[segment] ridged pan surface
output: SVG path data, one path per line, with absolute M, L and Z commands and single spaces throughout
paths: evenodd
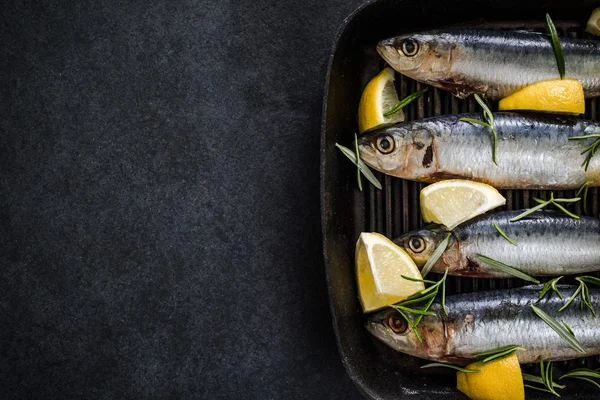
M 456 390 L 454 372 L 419 370 L 424 361 L 393 351 L 370 336 L 364 327 L 364 319 L 358 302 L 354 271 L 354 245 L 361 231 L 379 232 L 393 238 L 424 225 L 419 212 L 419 192 L 426 185 L 375 173 L 384 188 L 380 192 L 363 179 L 364 193 L 357 189 L 355 168 L 335 147 L 335 141 L 350 147 L 356 127 L 356 111 L 362 88 L 386 65 L 374 50 L 377 40 L 398 34 L 451 26 L 464 26 L 500 29 L 524 29 L 543 32 L 545 11 L 550 11 L 560 35 L 574 37 L 592 37 L 584 32 L 585 23 L 594 7 L 588 2 L 570 4 L 570 8 L 546 9 L 534 2 L 522 11 L 498 6 L 492 1 L 478 13 L 469 2 L 453 2 L 455 8 L 465 6 L 464 20 L 449 26 L 445 16 L 453 6 L 448 3 L 425 2 L 418 5 L 399 1 L 379 1 L 367 4 L 348 18 L 335 43 L 328 73 L 323 112 L 321 162 L 321 197 L 324 250 L 333 323 L 342 360 L 350 376 L 365 396 L 378 399 L 462 399 L 466 398 Z M 447 114 L 481 111 L 473 98 L 461 100 L 442 90 L 430 87 L 426 94 L 404 110 L 408 120 Z M 483 279 L 448 277 L 448 293 L 464 293 L 522 286 L 527 283 L 517 279 Z M 502 190 L 508 204 L 499 210 L 523 209 L 535 205 L 533 197 L 548 198 L 550 191 Z M 571 379 L 561 394 L 564 399 L 600 398 L 600 393 L 585 384 Z M 589 357 L 556 364 L 556 373 L 582 366 L 600 368 L 600 357 Z M 402 98 L 426 86 L 396 73 L 398 97 Z M 598 218 L 600 210 L 599 189 L 589 189 L 587 214 Z M 586 119 L 598 120 L 598 99 L 586 100 Z M 393 24 L 396 19 L 414 13 L 430 13 L 427 20 Z M 576 191 L 555 191 L 556 197 L 574 197 Z M 547 398 L 541 393 L 527 391 L 527 399 Z M 576 213 L 584 215 L 582 203 L 578 203 L 572 208 Z M 572 277 L 567 277 L 562 283 L 576 283 Z M 526 366 L 528 372 L 537 373 L 536 367 Z

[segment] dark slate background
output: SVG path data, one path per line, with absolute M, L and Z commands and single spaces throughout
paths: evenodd
M 339 361 L 331 325 L 323 267 L 319 213 L 318 160 L 322 97 L 329 52 L 342 21 L 361 0 L 259 1 L 147 0 L 143 1 L 3 1 L 0 16 L 0 398 L 331 398 L 361 398 Z

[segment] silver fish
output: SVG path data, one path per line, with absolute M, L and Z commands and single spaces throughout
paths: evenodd
M 542 80 L 559 78 L 556 60 L 549 35 L 521 31 L 466 30 L 447 30 L 404 35 L 381 41 L 377 47 L 378 52 L 395 70 L 418 81 L 448 90 L 462 99 L 472 93 L 477 93 L 493 100 L 501 99 L 529 84 Z M 582 83 L 586 97 L 600 96 L 600 41 L 569 38 L 560 38 L 566 66 L 566 77 L 578 79 Z
M 517 345 L 527 350 L 517 352 L 519 363 L 535 362 L 540 356 L 545 360 L 564 360 L 600 354 L 600 317 L 594 317 L 589 309 L 580 307 L 579 297 L 566 309 L 558 314 L 558 310 L 575 291 L 575 287 L 559 285 L 559 289 L 566 299 L 562 300 L 554 293 L 538 302 L 538 296 L 542 286 L 536 285 L 516 289 L 469 293 L 447 296 L 445 300 L 449 315 L 445 316 L 440 303 L 434 303 L 430 309 L 436 316 L 425 316 L 417 328 L 423 341 L 419 342 L 413 330 L 395 310 L 386 310 L 373 315 L 369 318 L 366 326 L 369 332 L 395 350 L 429 360 L 463 365 L 469 363 L 477 353 L 493 350 L 503 346 Z M 535 305 L 557 320 L 567 323 L 587 353 L 583 354 L 572 348 L 558 334 L 533 312 L 530 305 Z M 597 306 L 600 302 L 600 291 L 590 290 L 591 303 Z
M 483 255 L 504 263 L 532 276 L 555 276 L 600 271 L 600 219 L 583 216 L 578 219 L 574 219 L 561 212 L 547 211 L 539 211 L 514 223 L 509 221 L 525 210 L 517 211 L 497 212 L 481 216 L 460 225 L 451 231 L 451 239 L 446 250 L 433 267 L 432 272 L 443 273 L 447 267 L 449 274 L 481 278 L 512 276 L 483 263 L 478 255 Z M 448 233 L 447 229 L 438 225 L 432 225 L 407 233 L 393 241 L 404 248 L 419 267 L 423 266 Z M 494 221 L 511 238 L 515 240 L 518 246 L 514 246 L 501 236 L 494 226 Z
M 492 159 L 493 140 L 489 127 L 459 120 L 463 117 L 481 119 L 481 114 L 465 114 L 438 116 L 399 124 L 366 134 L 359 139 L 360 156 L 364 162 L 378 171 L 401 178 L 423 182 L 432 182 L 452 178 L 463 178 L 487 183 L 497 188 L 516 189 L 577 189 L 587 182 L 592 186 L 600 186 L 600 157 L 593 157 L 586 172 L 583 166 L 586 156 L 581 154 L 595 139 L 568 140 L 576 136 L 600 133 L 600 122 L 553 115 L 494 112 L 495 126 L 498 135 L 497 148 L 497 166 Z

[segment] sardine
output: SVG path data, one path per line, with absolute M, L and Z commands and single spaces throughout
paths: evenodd
M 380 312 L 370 317 L 366 325 L 369 332 L 395 350 L 429 360 L 464 365 L 471 361 L 477 353 L 493 350 L 503 346 L 518 345 L 526 350 L 516 352 L 520 363 L 535 362 L 540 356 L 545 360 L 564 360 L 600 354 L 600 317 L 594 317 L 588 308 L 581 308 L 579 297 L 561 313 L 557 312 L 576 289 L 572 286 L 557 286 L 565 299 L 561 299 L 555 294 L 548 295 L 538 302 L 538 296 L 542 286 L 537 285 L 513 289 L 451 295 L 446 297 L 447 317 L 443 312 L 440 302 L 434 303 L 430 309 L 436 316 L 425 316 L 417 328 L 423 341 L 419 342 L 414 332 L 399 313 L 391 309 Z M 582 354 L 573 348 L 559 336 L 556 332 L 534 313 L 529 305 L 535 305 L 554 318 L 568 324 L 586 352 Z M 600 305 L 600 290 L 590 289 L 590 298 L 593 305 Z
M 556 60 L 552 46 L 550 36 L 533 32 L 517 31 L 467 30 L 445 30 L 404 35 L 381 41 L 377 47 L 378 52 L 395 70 L 418 81 L 451 91 L 458 97 L 463 98 L 475 92 L 493 100 L 497 100 L 507 96 L 527 85 L 542 80 L 559 78 Z M 565 77 L 578 79 L 582 83 L 586 97 L 600 96 L 600 41 L 560 37 L 566 68 Z
M 600 133 L 600 123 L 571 117 L 540 114 L 523 114 L 499 112 L 494 114 L 494 126 L 497 132 L 497 156 L 498 166 L 494 164 L 492 155 L 493 137 L 489 128 L 478 124 L 458 120 L 463 117 L 481 119 L 481 114 L 463 114 L 439 116 L 399 124 L 366 134 L 359 139 L 360 156 L 364 162 L 378 171 L 401 178 L 423 182 L 432 182 L 452 178 L 463 178 L 487 183 L 497 188 L 516 189 L 577 189 L 587 182 L 592 186 L 600 186 L 600 157 L 593 157 L 586 172 L 583 164 L 587 155 L 581 154 L 595 139 L 568 140 L 576 136 Z
M 443 273 L 447 267 L 449 274 L 481 278 L 512 276 L 490 266 L 481 260 L 480 255 L 499 261 L 532 276 L 556 276 L 600 271 L 600 219 L 583 216 L 578 219 L 574 219 L 561 212 L 541 210 L 515 222 L 509 221 L 526 210 L 498 212 L 480 216 L 453 229 L 448 247 L 433 267 L 432 272 Z M 446 237 L 448 233 L 447 229 L 438 225 L 430 225 L 418 230 L 407 233 L 393 241 L 404 248 L 419 267 L 423 267 L 436 248 Z M 516 242 L 518 246 L 513 245 L 500 235 L 494 226 L 494 221 L 511 238 Z

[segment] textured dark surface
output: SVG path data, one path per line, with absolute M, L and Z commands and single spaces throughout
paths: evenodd
M 329 51 L 341 22 L 361 1 L 255 2 L 185 1 L 152 0 L 145 2 L 4 2 L 0 14 L 0 370 L 0 398 L 361 398 L 341 366 L 332 331 L 323 268 L 319 217 L 318 156 L 322 97 Z

